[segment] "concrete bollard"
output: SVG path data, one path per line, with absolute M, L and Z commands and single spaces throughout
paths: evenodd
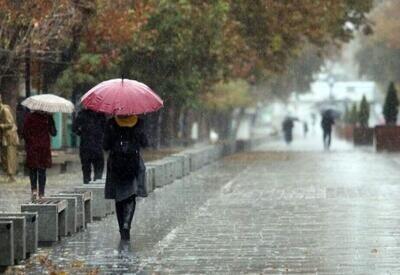
M 165 176 L 167 177 L 167 184 L 169 184 L 173 182 L 176 178 L 176 161 L 170 158 L 164 158 L 160 160 L 160 161 L 164 162 L 166 166 L 166 172 Z
M 87 224 L 92 222 L 93 220 L 92 209 L 92 194 L 90 191 L 80 190 L 82 191 L 76 190 L 74 191 L 64 191 L 60 192 L 57 196 L 73 196 L 77 198 L 77 227 L 78 231 L 87 227 Z
M 174 177 L 175 179 L 179 179 L 183 177 L 184 175 L 184 156 L 174 155 L 170 155 L 172 156 L 167 157 L 167 159 L 171 159 L 173 161 L 174 169 Z
M 215 145 L 217 149 L 216 148 L 216 152 L 215 161 L 223 157 L 223 146 L 222 144 L 218 144 L 216 145 Z
M 148 167 L 154 169 L 154 184 L 155 188 L 157 188 L 162 187 L 168 183 L 168 179 L 166 176 L 167 172 L 167 167 L 165 163 L 158 161 L 154 161 L 146 163 L 146 167 Z
M 67 202 L 66 200 L 50 199 L 46 199 L 33 203 L 21 204 L 21 212 L 38 212 L 38 220 L 39 242 L 54 242 L 59 240 L 61 236 L 67 236 L 67 213 L 66 215 Z
M 147 192 L 150 193 L 154 191 L 155 187 L 155 179 L 154 181 L 155 175 L 154 176 L 155 171 L 154 170 L 155 168 L 151 166 L 147 166 L 146 164 L 146 184 Z
M 14 231 L 13 222 L 11 221 L 0 221 L 0 241 L 1 239 L 0 246 L 0 266 L 10 266 L 14 264 Z
M 191 162 L 190 158 L 190 154 L 184 153 L 186 152 L 182 152 L 180 153 L 174 154 L 169 157 L 179 158 L 181 159 L 182 169 L 182 176 L 186 176 L 190 174 L 190 162 Z
M 112 213 L 113 205 L 112 200 L 106 200 L 104 197 L 104 184 L 84 184 L 86 185 L 77 186 L 73 189 L 76 191 L 83 192 L 81 191 L 91 192 L 92 196 L 92 213 L 93 219 L 99 220 L 100 219 L 104 218 L 108 214 Z
M 105 200 L 106 204 L 106 215 L 113 214 L 115 213 L 115 205 L 113 200 Z M 102 178 L 95 181 L 93 181 L 90 183 L 89 183 L 90 185 L 94 184 L 101 185 L 104 187 L 105 187 L 106 178 Z
M 10 213 L 4 212 L 6 213 L 0 213 L 0 217 L 9 216 L 18 216 L 25 217 L 26 229 L 26 242 L 25 240 L 26 246 L 26 258 L 31 257 L 29 256 L 33 254 L 37 251 L 38 245 L 38 214 L 33 212 L 14 213 L 14 212 Z
M 21 216 L 16 216 L 10 215 L 8 216 L 0 216 L 0 221 L 9 221 L 13 222 L 13 232 L 14 254 L 14 262 L 17 263 L 22 260 L 26 259 L 26 224 L 25 217 Z
M 222 145 L 223 147 L 222 152 L 223 156 L 228 156 L 233 154 L 237 152 L 236 143 L 236 141 L 232 141 L 231 140 L 227 141 L 224 141 Z
M 187 154 L 190 155 L 190 171 L 193 172 L 199 169 L 203 166 L 201 153 L 200 153 L 198 149 L 194 150 L 195 149 L 186 151 Z
M 61 196 L 56 195 L 52 196 L 49 196 L 41 199 L 53 199 L 66 200 L 67 202 L 66 215 L 67 213 L 67 235 L 71 235 L 77 232 L 76 227 L 77 229 L 77 198 L 72 196 Z

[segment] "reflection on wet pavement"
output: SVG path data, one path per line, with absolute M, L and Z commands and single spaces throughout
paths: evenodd
M 270 143 L 260 147 L 254 152 L 233 155 L 156 191 L 138 204 L 133 229 L 133 239 L 131 244 L 120 244 L 115 217 L 111 216 L 90 225 L 88 230 L 66 239 L 50 248 L 42 248 L 38 255 L 48 255 L 47 261 L 56 268 L 74 273 L 99 272 L 103 274 L 127 273 L 150 274 L 156 273 L 247 274 L 400 274 L 400 245 L 400 218 L 399 156 L 395 154 L 377 154 L 372 151 L 353 149 L 348 145 L 327 153 L 316 149 L 304 150 L 304 145 L 294 145 L 290 151 L 282 150 Z M 44 260 L 37 257 L 20 268 L 32 274 L 48 270 Z M 53 190 L 68 187 L 64 179 L 59 179 Z M 11 190 L 21 190 L 27 186 L 15 187 Z M 1 199 L 5 198 L 2 192 Z

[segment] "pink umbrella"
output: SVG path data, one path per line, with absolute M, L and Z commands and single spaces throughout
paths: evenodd
M 88 91 L 81 99 L 81 103 L 88 109 L 113 115 L 125 115 L 142 114 L 156 111 L 163 106 L 163 102 L 159 96 L 146 85 L 138 81 L 126 79 L 112 79 L 100 83 Z

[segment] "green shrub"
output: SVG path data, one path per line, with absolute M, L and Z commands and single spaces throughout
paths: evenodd
M 399 104 L 399 100 L 398 100 L 396 88 L 393 82 L 391 82 L 389 86 L 384 105 L 383 110 L 383 114 L 385 118 L 386 124 L 396 124 L 397 120 L 398 108 Z
M 368 103 L 366 98 L 364 94 L 363 96 L 360 104 L 358 116 L 358 121 L 361 127 L 366 128 L 368 128 L 368 124 L 370 113 L 369 103 Z

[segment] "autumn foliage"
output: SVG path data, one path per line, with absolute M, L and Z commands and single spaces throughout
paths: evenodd
M 399 35 L 400 29 L 400 1 L 392 0 L 380 1 L 382 2 L 370 13 L 370 19 L 374 24 L 374 31 L 370 35 L 361 37 L 361 46 L 357 56 L 360 66 L 360 74 L 378 82 L 384 90 L 390 81 L 395 81 L 398 85 L 400 82 L 400 39 Z
M 89 87 L 104 79 L 124 76 L 140 80 L 150 85 L 165 99 L 166 109 L 173 109 L 177 115 L 188 110 L 222 106 L 226 103 L 233 108 L 243 106 L 243 102 L 252 102 L 251 97 L 262 95 L 257 86 L 262 83 L 264 95 L 283 95 L 292 89 L 305 90 L 313 74 L 322 63 L 326 47 L 334 47 L 350 40 L 355 30 L 369 23 L 365 16 L 372 7 L 372 0 L 304 0 L 300 1 L 268 0 L 221 0 L 209 1 L 187 0 L 174 1 L 160 0 L 61 0 L 56 2 L 45 0 L 20 1 L 0 0 L 0 47 L 1 53 L 0 86 L 5 94 L 16 93 L 7 84 L 18 82 L 26 73 L 26 61 L 34 67 L 29 71 L 42 83 L 33 87 L 39 92 L 50 90 L 75 98 Z M 235 83 L 241 88 L 243 81 L 253 86 L 252 93 L 218 92 Z M 219 104 L 210 104 L 217 100 Z

